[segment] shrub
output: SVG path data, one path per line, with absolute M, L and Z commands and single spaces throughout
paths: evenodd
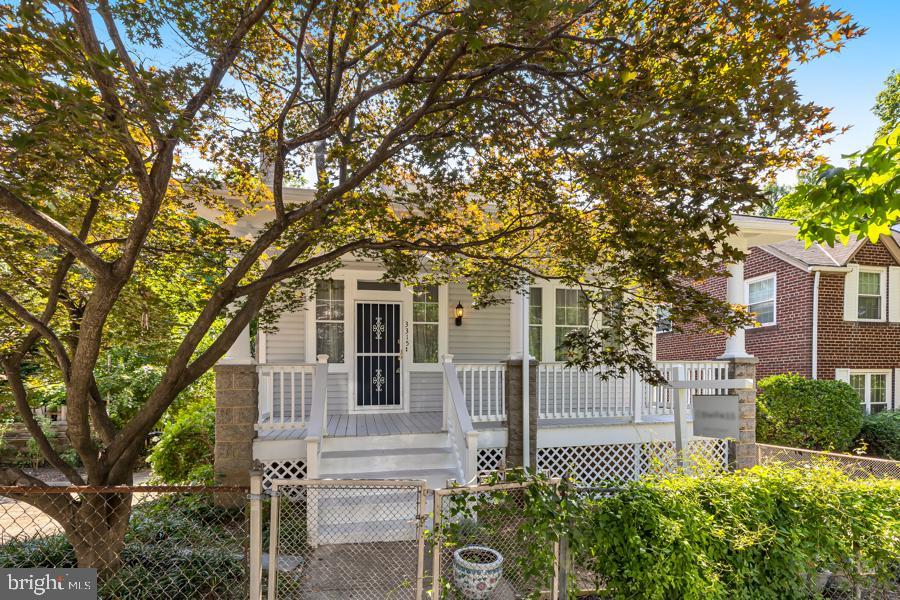
M 821 450 L 846 451 L 851 449 L 862 425 L 862 415 L 858 395 L 847 383 L 827 380 L 810 380 L 796 374 L 786 374 L 769 377 L 760 381 L 757 403 L 757 438 L 759 442 L 795 447 Z
M 868 452 L 875 456 L 896 460 L 900 460 L 900 411 L 885 411 L 866 416 L 863 420 L 862 428 L 858 440 L 865 443 Z
M 148 459 L 154 474 L 165 483 L 206 482 L 197 480 L 208 478 L 211 470 L 202 468 L 212 463 L 214 447 L 215 421 L 215 398 L 202 397 L 182 410 L 171 424 L 166 426 L 159 441 L 153 449 Z
M 579 519 L 571 544 L 576 556 L 588 556 L 591 569 L 605 581 L 613 598 L 649 598 L 786 600 L 816 597 L 811 592 L 817 569 L 829 569 L 855 579 L 858 572 L 875 571 L 877 580 L 891 581 L 900 552 L 900 482 L 888 480 L 851 480 L 838 469 L 825 463 L 799 470 L 781 466 L 757 467 L 741 474 L 711 474 L 696 478 L 677 476 L 654 482 L 640 482 L 627 485 L 622 493 L 612 497 L 588 500 L 578 511 Z

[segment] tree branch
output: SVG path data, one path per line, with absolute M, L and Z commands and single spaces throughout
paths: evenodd
M 22 221 L 41 231 L 50 237 L 72 254 L 98 277 L 108 276 L 110 272 L 110 265 L 104 261 L 95 253 L 80 239 L 71 233 L 65 226 L 28 204 L 3 185 L 0 185 L 0 205 L 8 212 Z

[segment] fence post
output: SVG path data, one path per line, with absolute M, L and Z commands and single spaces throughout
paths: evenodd
M 687 388 L 677 388 L 673 390 L 674 394 L 674 414 L 675 436 L 676 460 L 676 467 L 683 470 L 686 466 L 685 453 L 687 446 L 687 406 L 689 391 Z M 678 382 L 686 381 L 686 374 L 683 365 L 676 365 L 674 369 L 674 376 L 673 381 Z
M 441 559 L 442 545 L 441 520 L 443 509 L 443 496 L 438 489 L 433 492 L 433 528 L 432 551 L 432 585 L 431 596 L 432 600 L 440 600 L 442 588 L 441 583 Z
M 261 507 L 262 485 L 262 472 L 258 470 L 250 470 L 250 536 L 249 559 L 249 600 L 261 600 L 262 596 L 261 580 L 262 576 L 262 512 Z
M 563 600 L 568 598 L 569 578 L 571 566 L 569 547 L 569 537 L 567 532 L 564 532 L 558 543 L 558 580 L 556 588 L 556 596 L 557 600 Z

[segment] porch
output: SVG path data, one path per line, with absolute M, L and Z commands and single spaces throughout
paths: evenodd
M 436 487 L 450 479 L 468 481 L 485 468 L 496 467 L 507 444 L 507 411 L 510 382 L 521 383 L 521 360 L 508 363 L 455 363 L 451 355 L 445 355 L 427 386 L 425 380 L 411 385 L 420 401 L 404 410 L 380 407 L 362 407 L 366 412 L 355 412 L 342 380 L 344 373 L 333 374 L 325 357 L 313 364 L 257 365 L 258 391 L 254 457 L 265 462 L 301 461 L 307 477 L 369 479 L 404 476 L 424 479 Z M 537 404 L 538 445 L 549 458 L 556 447 L 616 443 L 632 448 L 643 442 L 665 443 L 669 430 L 674 431 L 675 389 L 648 384 L 637 373 L 603 378 L 602 373 L 567 367 L 564 363 L 532 363 L 530 402 Z M 659 362 L 658 368 L 668 380 L 693 381 L 728 380 L 730 363 L 726 361 L 694 361 L 686 362 Z M 692 393 L 717 393 L 725 390 L 709 389 Z

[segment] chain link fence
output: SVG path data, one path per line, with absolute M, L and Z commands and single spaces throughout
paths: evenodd
M 423 533 L 426 517 L 428 491 L 425 482 L 401 481 L 277 480 L 272 483 L 271 518 L 268 543 L 267 591 L 269 599 L 294 598 L 414 599 L 422 596 L 425 543 Z
M 861 479 L 872 477 L 900 480 L 900 462 L 873 457 L 833 453 L 764 444 L 757 444 L 758 462 L 763 465 L 773 462 L 777 462 L 792 465 L 810 465 L 819 462 L 826 462 L 840 467 L 849 477 Z
M 68 568 L 88 566 L 98 569 L 99 585 L 98 597 L 105 600 L 157 599 L 162 600 L 235 600 L 248 598 L 248 565 L 249 524 L 247 514 L 247 490 L 243 488 L 149 486 L 117 487 L 0 487 L 0 568 Z
M 530 597 L 535 594 L 551 598 L 557 598 L 559 548 L 540 528 L 540 524 L 529 518 L 529 505 L 535 498 L 530 497 L 528 483 L 503 483 L 491 485 L 476 485 L 435 491 L 432 568 L 431 579 L 433 586 L 432 596 L 435 600 L 480 597 L 502 600 Z M 489 590 L 494 592 L 482 596 L 464 595 Z M 535 570 L 535 561 L 543 568 Z

